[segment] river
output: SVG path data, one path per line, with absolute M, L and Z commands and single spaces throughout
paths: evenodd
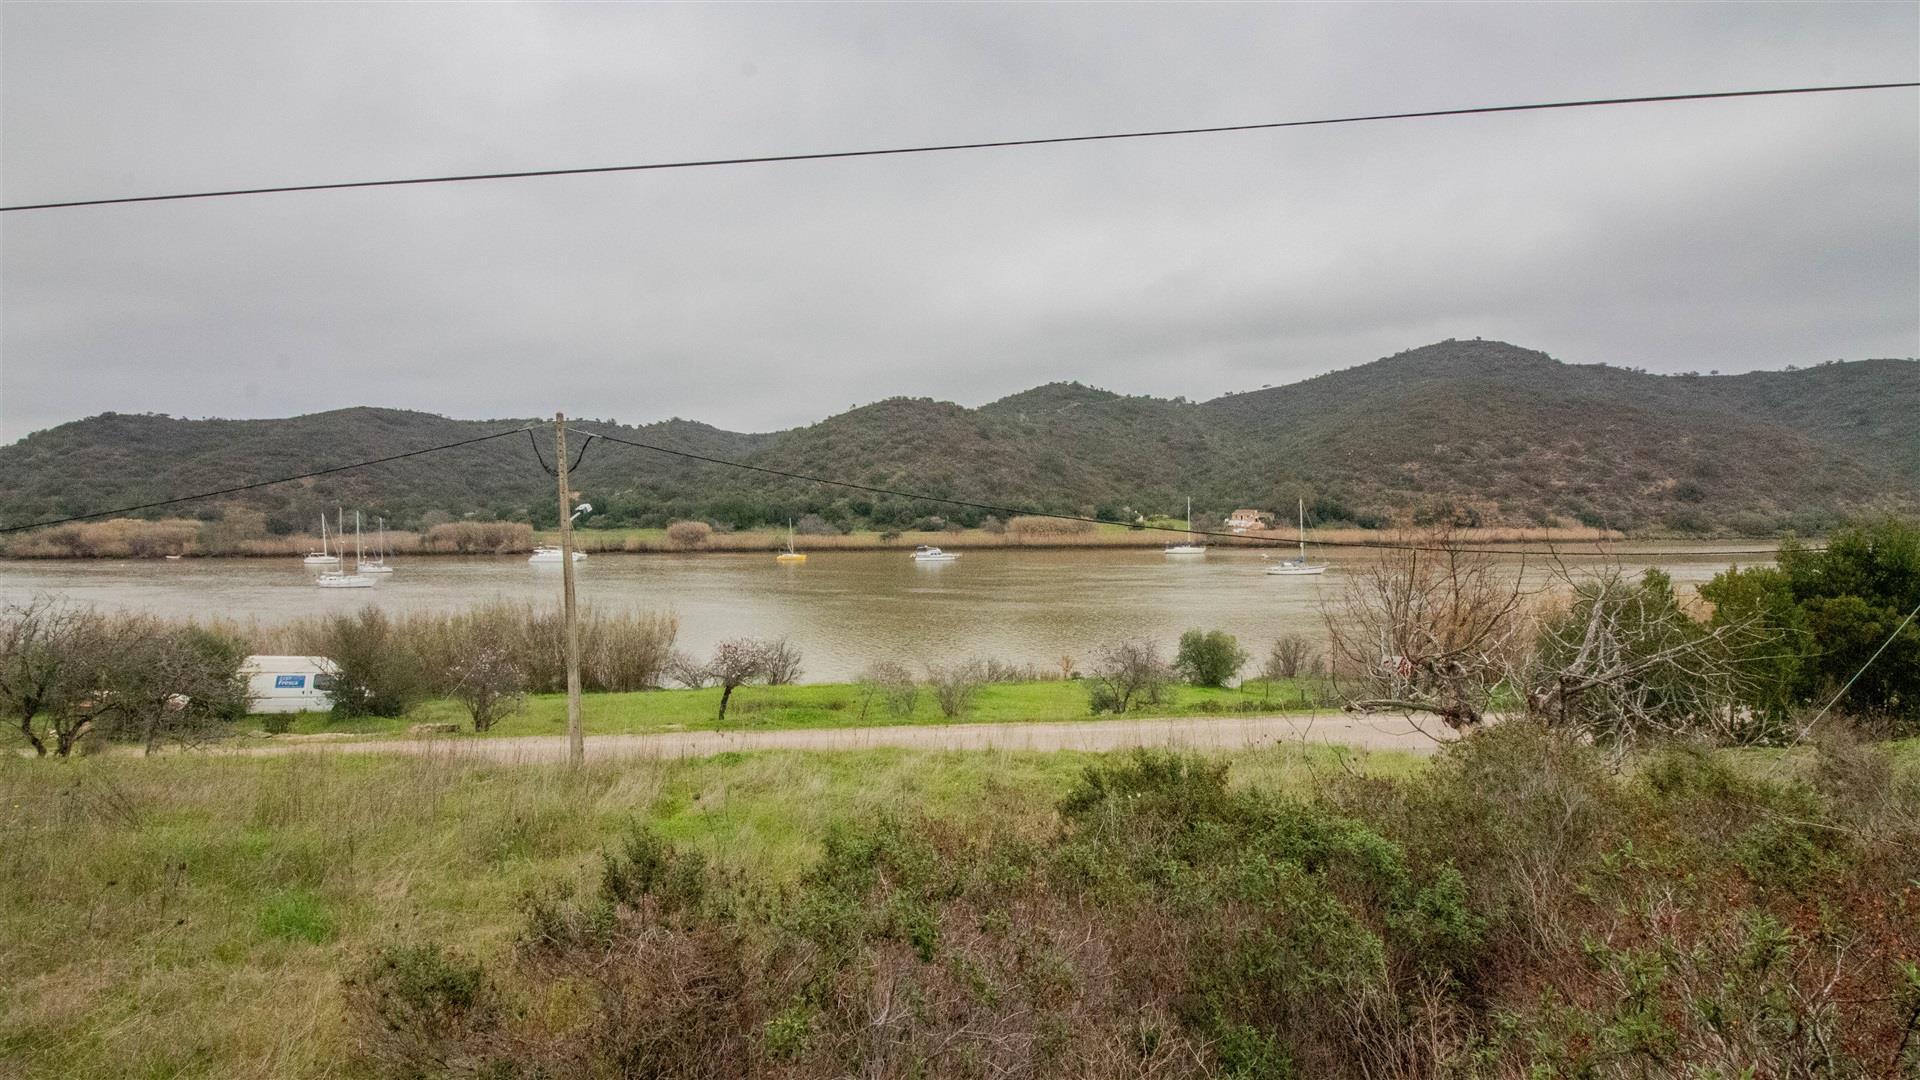
M 1258 551 L 1215 551 L 1204 557 L 1168 557 L 1153 549 L 970 550 L 952 564 L 915 564 L 902 552 L 820 552 L 799 565 L 777 565 L 769 554 L 594 555 L 579 564 L 578 595 L 587 607 L 673 612 L 679 619 L 681 647 L 699 655 L 728 637 L 789 638 L 803 653 L 806 682 L 850 679 L 875 659 L 895 659 L 914 667 L 978 657 L 1051 667 L 1071 655 L 1084 667 L 1104 643 L 1129 635 L 1149 635 L 1169 644 L 1186 628 L 1225 629 L 1258 657 L 1279 634 L 1323 635 L 1321 600 L 1339 594 L 1342 567 L 1372 556 L 1365 552 L 1333 549 L 1327 575 L 1300 578 L 1264 575 Z M 19 603 L 44 594 L 87 605 L 181 617 L 221 617 L 267 624 L 372 605 L 389 610 L 455 610 L 496 599 L 558 603 L 559 566 L 529 566 L 524 557 L 430 557 L 395 560 L 396 571 L 369 590 L 322 590 L 311 585 L 312 572 L 295 559 L 0 561 L 0 602 Z M 1737 559 L 1732 553 L 1682 556 L 1675 551 L 1719 550 L 1714 544 L 1623 544 L 1617 557 L 1629 570 L 1659 565 L 1684 586 L 1699 584 Z M 1551 577 L 1545 556 L 1524 559 L 1528 582 L 1544 583 Z M 1743 566 L 1771 560 L 1751 554 L 1736 556 Z M 1523 559 L 1505 555 L 1503 562 L 1520 568 Z

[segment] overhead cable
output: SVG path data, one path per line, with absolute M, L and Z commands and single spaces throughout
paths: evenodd
M 441 184 L 874 157 L 1258 131 L 1317 126 L 1586 108 L 1916 88 L 1917 82 L 1892 82 L 1653 95 L 1425 110 L 1227 125 L 907 146 L 885 148 L 729 157 L 634 164 L 510 171 L 198 191 L 163 194 L 38 202 L 0 207 L 0 212 L 47 210 L 112 205 L 335 190 Z

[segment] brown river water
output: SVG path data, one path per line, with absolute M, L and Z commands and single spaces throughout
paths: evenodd
M 875 660 L 894 659 L 914 667 L 979 657 L 1051 667 L 1071 655 L 1084 666 L 1105 643 L 1131 635 L 1149 635 L 1169 644 L 1186 628 L 1225 629 L 1259 656 L 1274 637 L 1293 632 L 1323 637 L 1321 601 L 1339 594 L 1342 567 L 1372 556 L 1349 548 L 1313 552 L 1334 567 L 1317 578 L 1266 576 L 1257 550 L 1214 551 L 1203 557 L 1168 557 L 1153 549 L 971 550 L 951 564 L 914 564 L 902 551 L 820 552 L 798 565 L 781 565 L 766 553 L 685 555 L 595 554 L 579 564 L 578 594 L 583 606 L 674 613 L 680 621 L 679 647 L 700 654 L 729 637 L 788 637 L 803 652 L 805 681 L 845 681 Z M 561 575 L 558 565 L 530 566 L 524 556 L 472 557 L 433 556 L 393 560 L 396 571 L 371 589 L 323 590 L 311 585 L 312 572 L 296 558 L 149 560 L 0 561 L 0 604 L 49 595 L 92 606 L 188 618 L 220 617 L 268 624 L 373 605 L 390 611 L 457 610 L 495 599 L 558 604 Z M 1749 551 L 1760 544 L 1716 545 L 1696 543 L 1618 545 L 1613 554 L 1627 569 L 1664 568 L 1683 586 L 1698 585 L 1732 563 L 1767 563 L 1766 554 L 1674 555 L 1674 551 Z M 1545 555 L 1502 556 L 1530 582 L 1547 583 L 1552 575 Z M 1593 558 L 1571 558 L 1573 567 L 1597 563 Z

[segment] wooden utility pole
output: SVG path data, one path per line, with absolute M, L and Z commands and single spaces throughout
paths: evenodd
M 569 763 L 576 768 L 584 764 L 584 743 L 581 712 L 581 689 L 578 628 L 572 536 L 573 494 L 569 488 L 565 419 L 563 413 L 555 412 L 555 447 L 558 490 L 567 676 L 567 724 Z

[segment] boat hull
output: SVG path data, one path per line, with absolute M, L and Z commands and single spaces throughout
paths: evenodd
M 1265 573 L 1272 576 L 1314 576 L 1323 574 L 1328 567 L 1324 565 L 1311 565 L 1309 566 L 1294 566 L 1272 567 L 1267 568 Z

